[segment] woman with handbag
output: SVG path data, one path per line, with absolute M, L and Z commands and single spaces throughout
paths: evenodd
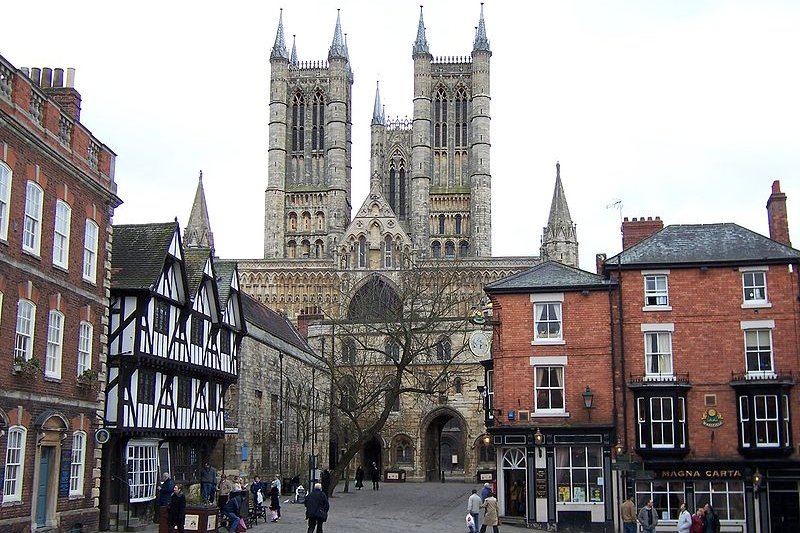
M 497 500 L 491 490 L 480 508 L 484 509 L 484 514 L 481 526 L 480 533 L 485 533 L 488 526 L 492 526 L 494 533 L 499 533 L 499 527 L 500 522 L 499 517 L 499 509 Z
M 322 491 L 322 487 L 321 483 L 315 483 L 312 492 L 307 495 L 305 499 L 306 515 L 308 522 L 308 528 L 307 533 L 313 533 L 316 526 L 316 533 L 323 533 L 323 525 L 327 518 L 329 507 L 329 502 L 326 494 Z

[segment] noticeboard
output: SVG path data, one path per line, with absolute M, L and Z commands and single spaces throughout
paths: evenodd
M 71 465 L 72 455 L 71 450 L 67 449 L 61 449 L 61 456 L 59 476 L 59 486 L 58 491 L 59 497 L 69 496 L 70 484 Z

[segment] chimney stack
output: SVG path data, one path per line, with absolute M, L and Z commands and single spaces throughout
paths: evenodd
M 769 235 L 771 239 L 791 247 L 791 243 L 789 235 L 789 229 L 786 202 L 786 195 L 780 191 L 780 180 L 775 180 L 772 185 L 772 191 L 770 196 L 766 205 L 768 213 Z
M 75 68 L 66 68 L 66 76 L 63 68 L 56 68 L 52 69 L 48 67 L 41 68 L 35 67 L 29 69 L 24 67 L 20 69 L 24 74 L 30 78 L 34 85 L 38 86 L 46 95 L 54 100 L 63 110 L 67 115 L 76 121 L 80 122 L 81 96 L 74 87 Z
M 605 253 L 599 253 L 597 254 L 596 255 L 596 273 L 600 275 L 602 275 L 605 262 L 606 262 L 607 256 Z
M 663 229 L 664 225 L 659 216 L 654 217 L 641 217 L 638 219 L 635 217 L 630 220 L 626 216 L 622 224 L 623 250 L 627 249 L 650 236 Z

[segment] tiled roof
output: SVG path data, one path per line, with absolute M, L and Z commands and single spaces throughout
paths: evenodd
M 226 261 L 216 260 L 214 264 L 217 281 L 220 305 L 223 310 L 227 305 L 230 294 L 232 277 L 235 275 L 237 265 L 236 261 Z
M 527 270 L 489 284 L 484 290 L 488 293 L 515 292 L 539 292 L 557 290 L 567 290 L 598 289 L 610 287 L 613 283 L 602 276 L 556 262 L 548 261 Z
M 268 308 L 250 296 L 245 293 L 241 293 L 242 306 L 245 319 L 278 338 L 308 354 L 314 355 L 313 351 L 288 318 Z
M 205 265 L 211 254 L 210 248 L 184 248 L 184 260 L 187 277 L 187 293 L 192 300 L 197 294 L 201 282 L 203 278 L 204 269 Z
M 128 290 L 151 289 L 157 281 L 164 267 L 167 254 L 173 237 L 178 228 L 177 222 L 128 225 L 114 225 L 113 230 L 113 239 L 111 267 L 112 271 L 111 284 L 112 289 Z
M 787 246 L 733 223 L 719 223 L 715 224 L 670 225 L 606 261 L 607 266 L 699 265 L 708 264 L 746 264 L 791 262 L 800 259 L 800 251 Z

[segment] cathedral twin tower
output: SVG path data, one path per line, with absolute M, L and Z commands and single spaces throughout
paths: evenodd
M 386 120 L 377 89 L 371 127 L 370 197 L 381 197 L 392 211 L 396 242 L 407 240 L 416 258 L 470 258 L 491 256 L 490 83 L 490 49 L 482 7 L 470 57 L 433 58 L 428 44 L 421 10 L 412 52 L 414 67 L 413 119 L 409 120 Z M 353 74 L 338 15 L 327 61 L 298 62 L 295 44 L 287 49 L 281 15 L 270 59 L 268 182 L 265 201 L 264 258 L 269 259 L 334 259 L 358 255 L 358 239 L 346 240 L 351 221 L 351 113 Z M 572 229 L 574 239 L 574 226 L 570 220 L 560 227 Z

